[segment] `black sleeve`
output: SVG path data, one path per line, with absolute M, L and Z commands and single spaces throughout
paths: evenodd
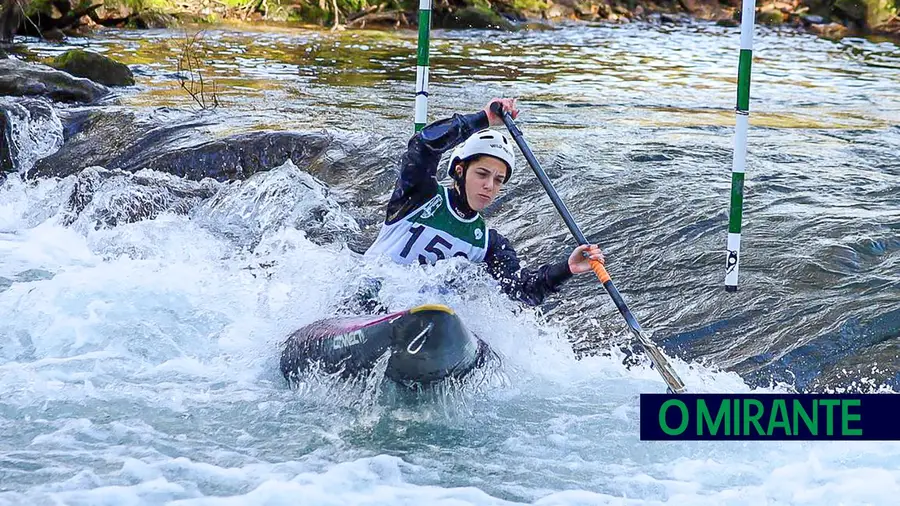
M 393 193 L 388 204 L 386 222 L 390 224 L 398 220 L 434 196 L 438 188 L 437 168 L 442 154 L 465 140 L 472 134 L 489 126 L 488 118 L 484 110 L 473 114 L 463 115 L 457 114 L 450 118 L 434 122 L 426 126 L 409 140 L 406 152 L 400 158 L 400 173 Z
M 563 283 L 572 276 L 567 261 L 543 265 L 536 270 L 522 268 L 517 255 L 508 240 L 494 230 L 489 229 L 488 250 L 485 257 L 485 261 L 489 273 L 498 280 L 504 292 L 512 298 L 532 306 L 540 305 L 548 294 L 557 292 Z

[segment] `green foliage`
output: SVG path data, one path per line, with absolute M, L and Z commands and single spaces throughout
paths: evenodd
M 220 0 L 221 3 L 229 7 L 234 8 L 247 8 L 250 3 L 259 3 L 259 0 Z
M 338 5 L 341 10 L 345 12 L 356 12 L 362 10 L 366 8 L 370 5 L 367 0 L 339 0 Z
M 128 7 L 130 9 L 134 12 L 140 12 L 148 10 L 169 11 L 174 10 L 176 6 L 176 2 L 171 0 L 104 0 L 104 5 L 111 7 L 122 6 Z
M 321 24 L 325 24 L 330 19 L 330 2 L 326 3 L 329 8 L 329 10 L 322 9 L 316 1 L 295 3 L 288 17 L 289 21 L 314 23 Z
M 511 0 L 510 5 L 515 11 L 531 11 L 535 12 L 544 10 L 549 8 L 550 4 L 545 0 Z
M 23 10 L 24 14 L 29 17 L 34 17 L 38 15 L 43 15 L 50 16 L 52 9 L 52 5 L 50 0 L 34 0 L 27 3 Z
M 465 4 L 480 10 L 491 10 L 491 3 L 487 0 L 465 0 Z
M 309 22 L 327 25 L 334 23 L 333 0 L 265 0 L 265 7 L 263 0 L 217 0 L 213 3 L 229 8 L 229 12 L 253 10 L 258 13 L 266 13 L 269 19 L 299 22 Z M 810 11 L 824 15 L 834 13 L 869 26 L 888 20 L 900 11 L 900 0 L 803 0 L 804 4 L 810 6 Z M 551 4 L 549 0 L 448 0 L 449 4 L 456 7 L 468 7 L 486 16 L 503 12 L 539 12 L 548 9 Z M 100 0 L 109 8 L 126 7 L 135 14 L 144 12 L 171 13 L 187 10 L 200 10 L 200 1 L 193 0 Z M 384 11 L 401 10 L 412 12 L 418 10 L 418 0 L 336 0 L 342 22 L 346 16 L 380 5 Z M 23 1 L 25 14 L 30 17 L 50 17 L 54 10 L 51 0 Z M 784 23 L 783 16 L 773 13 L 760 13 L 758 22 L 768 24 Z M 207 23 L 217 23 L 221 21 L 222 10 L 215 11 L 196 21 Z M 632 10 L 640 4 L 645 4 L 644 0 L 615 0 Z M 93 3 L 98 0 L 78 0 L 85 3 Z M 732 4 L 732 0 L 719 0 L 723 3 Z

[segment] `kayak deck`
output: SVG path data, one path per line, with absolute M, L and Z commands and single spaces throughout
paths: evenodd
M 385 376 L 401 385 L 410 386 L 430 385 L 448 378 L 460 378 L 484 364 L 491 353 L 488 345 L 468 330 L 452 309 L 442 305 L 425 305 L 386 315 L 334 317 L 318 321 L 297 330 L 285 341 L 281 359 L 281 372 L 290 383 L 297 381 L 301 375 L 316 364 L 327 374 L 339 374 L 345 378 L 368 373 L 385 353 L 389 353 Z

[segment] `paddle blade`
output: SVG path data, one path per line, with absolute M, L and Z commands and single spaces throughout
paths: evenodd
M 678 394 L 685 393 L 686 389 L 685 385 L 660 349 L 645 336 L 642 331 L 636 331 L 635 335 L 649 357 L 652 363 L 664 380 L 670 390 Z

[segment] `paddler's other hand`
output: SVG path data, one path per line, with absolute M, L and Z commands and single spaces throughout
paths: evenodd
M 596 260 L 603 264 L 605 261 L 604 255 L 597 245 L 582 245 L 575 248 L 568 259 L 568 266 L 570 271 L 574 274 L 579 274 L 591 271 L 590 260 Z
M 491 105 L 495 102 L 500 102 L 504 111 L 509 111 L 513 119 L 516 119 L 518 115 L 518 111 L 516 107 L 516 99 L 512 99 L 506 98 L 502 99 L 494 98 L 483 109 L 486 113 L 489 120 L 489 124 L 492 126 L 499 126 L 504 124 L 502 118 L 491 111 Z

